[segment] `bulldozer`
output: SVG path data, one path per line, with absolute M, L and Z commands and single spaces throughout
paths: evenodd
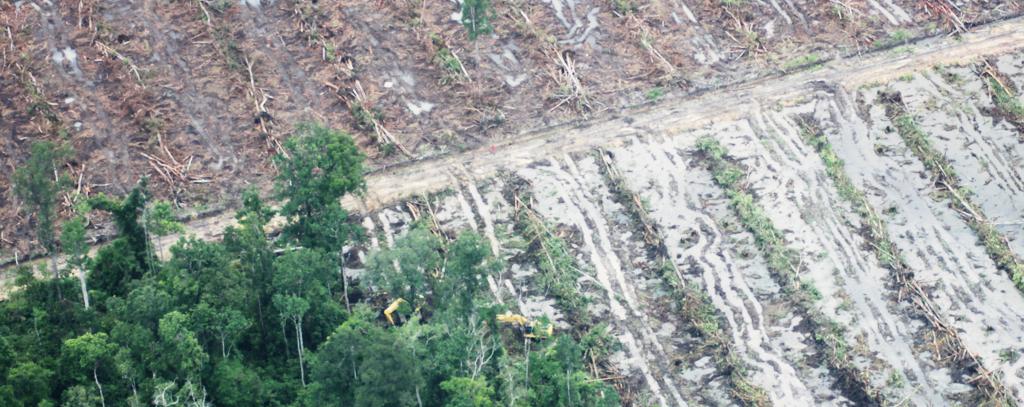
M 511 326 L 519 330 L 525 338 L 534 339 L 546 339 L 553 336 L 553 324 L 549 323 L 544 323 L 535 320 L 531 320 L 521 315 L 507 312 L 504 314 L 500 314 L 496 316 L 497 321 L 502 324 Z

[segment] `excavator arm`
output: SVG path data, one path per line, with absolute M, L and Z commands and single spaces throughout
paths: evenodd
M 389 305 L 383 312 L 384 315 L 388 321 L 392 325 L 396 325 L 392 315 L 399 309 L 402 304 L 407 303 L 403 298 L 398 298 Z
M 553 336 L 553 324 L 548 323 L 546 324 L 534 320 L 530 320 L 524 316 L 517 314 L 512 314 L 510 311 L 505 313 L 497 315 L 496 318 L 499 323 L 516 327 L 523 333 L 524 337 L 532 339 L 544 339 Z

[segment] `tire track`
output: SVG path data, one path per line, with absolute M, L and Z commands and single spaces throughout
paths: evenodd
M 880 105 L 860 104 L 866 118 L 859 117 L 849 95 L 840 92 L 835 99 L 822 99 L 815 116 L 829 128 L 828 137 L 835 150 L 847 164 L 847 172 L 853 181 L 869 192 L 867 196 L 872 205 L 884 212 L 890 236 L 906 258 L 907 265 L 914 270 L 940 313 L 963 334 L 964 341 L 970 350 L 977 353 L 985 368 L 1000 373 L 1006 386 L 1019 401 L 1024 394 L 1024 358 L 1005 358 L 1009 354 L 1019 353 L 1024 335 L 1024 300 L 1006 275 L 1000 272 L 978 243 L 977 238 L 959 216 L 942 202 L 930 198 L 933 188 L 922 165 L 902 143 L 898 135 L 886 130 L 893 128 Z M 878 90 L 863 90 L 859 95 L 860 99 L 875 100 Z
M 889 275 L 865 249 L 869 244 L 848 226 L 859 223 L 852 216 L 853 210 L 840 201 L 813 149 L 802 143 L 799 126 L 788 117 L 814 107 L 805 105 L 781 112 L 760 109 L 748 122 L 739 122 L 735 128 L 716 132 L 733 157 L 741 160 L 748 170 L 749 187 L 755 191 L 775 224 L 784 226 L 788 245 L 800 250 L 806 271 L 805 276 L 821 293 L 823 312 L 846 327 L 846 342 L 868 358 L 861 362 L 872 376 L 872 382 L 884 391 L 888 400 L 907 400 L 915 404 L 930 405 L 950 404 L 951 400 L 973 388 L 951 377 L 947 366 L 936 366 L 931 351 L 918 339 L 924 336 L 923 324 L 906 317 L 907 311 L 898 301 L 897 295 L 885 284 Z
M 662 405 L 669 405 L 670 395 L 674 405 L 683 406 L 687 405 L 678 391 L 679 387 L 666 363 L 670 358 L 646 321 L 647 316 L 641 309 L 632 280 L 625 275 L 619 256 L 613 248 L 608 224 L 596 202 L 610 200 L 611 193 L 603 187 L 596 165 L 591 161 L 587 166 L 593 170 L 587 173 L 593 176 L 589 183 L 581 177 L 574 160 L 566 155 L 559 161 L 551 160 L 549 164 L 519 170 L 518 174 L 531 183 L 537 203 L 536 210 L 544 218 L 579 230 L 582 240 L 582 247 L 574 247 L 574 251 L 580 251 L 577 256 L 586 258 L 595 271 L 595 277 L 606 294 L 614 325 L 623 330 L 618 339 L 626 346 L 630 368 L 640 370 L 648 388 Z
M 915 115 L 917 124 L 928 134 L 936 149 L 945 153 L 963 183 L 979 196 L 977 201 L 985 215 L 1009 240 L 1009 247 L 1019 255 L 1024 255 L 1024 185 L 1024 147 L 1019 138 L 1017 130 L 1009 123 L 1003 120 L 996 121 L 982 112 L 993 110 L 994 106 L 984 80 L 968 67 L 946 68 L 951 83 L 929 72 L 924 72 L 911 80 L 892 83 L 889 88 L 900 91 L 909 111 Z
M 704 200 L 715 191 L 708 176 L 689 170 L 690 162 L 674 152 L 682 144 L 689 144 L 695 138 L 685 137 L 681 143 L 668 141 L 646 143 L 637 141 L 628 147 L 613 151 L 616 162 L 631 188 L 650 202 L 651 216 L 664 232 L 669 254 L 680 270 L 689 270 L 690 275 L 681 276 L 683 280 L 701 285 L 728 323 L 735 348 L 756 371 L 751 380 L 768 390 L 774 403 L 778 405 L 808 405 L 816 403 L 815 391 L 810 389 L 811 375 L 798 372 L 793 361 L 805 359 L 809 338 L 793 330 L 793 320 L 773 320 L 765 315 L 766 307 L 778 312 L 778 287 L 773 285 L 766 269 L 760 264 L 748 267 L 738 263 L 727 248 L 727 238 L 714 219 L 722 215 L 695 209 L 705 205 Z M 835 399 L 834 395 L 821 398 Z

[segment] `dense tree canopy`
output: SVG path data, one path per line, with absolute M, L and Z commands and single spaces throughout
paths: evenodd
M 282 172 L 276 189 L 290 228 L 280 237 L 269 237 L 264 229 L 275 212 L 253 192 L 244 193 L 237 226 L 226 231 L 222 242 L 183 237 L 169 249 L 169 259 L 157 259 L 150 244 L 153 235 L 175 230 L 169 207 L 148 202 L 144 182 L 124 198 L 98 197 L 90 200 L 92 208 L 112 213 L 120 234 L 90 258 L 84 243 L 82 217 L 67 222 L 61 239 L 68 256 L 67 267 L 82 271 L 82 277 L 36 279 L 29 271 L 19 272 L 19 287 L 0 307 L 0 406 L 154 405 L 159 406 L 581 406 L 617 404 L 614 390 L 591 377 L 582 362 L 591 340 L 578 343 L 567 335 L 527 346 L 514 330 L 499 328 L 494 317 L 506 309 L 487 290 L 486 278 L 503 268 L 480 236 L 468 231 L 453 239 L 419 224 L 399 238 L 393 247 L 370 254 L 362 277 L 349 283 L 345 273 L 346 247 L 361 246 L 359 230 L 338 203 L 340 197 L 363 188 L 361 158 L 347 135 L 312 125 L 286 144 L 290 156 L 277 159 Z M 390 326 L 381 315 L 381 309 L 400 295 L 410 302 L 402 325 Z M 58 287 L 65 287 L 63 299 L 50 294 Z M 83 300 L 87 294 L 92 300 L 88 309 Z

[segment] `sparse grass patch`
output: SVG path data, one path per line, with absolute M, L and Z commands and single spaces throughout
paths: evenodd
M 897 30 L 890 32 L 887 37 L 878 39 L 874 41 L 873 46 L 875 48 L 882 48 L 896 45 L 906 43 L 910 39 L 910 35 L 908 31 L 901 29 L 897 29 Z
M 793 59 L 783 64 L 782 69 L 784 71 L 790 71 L 798 68 L 805 67 L 813 66 L 818 64 L 822 61 L 820 55 L 816 53 L 813 53 L 802 56 Z
M 651 89 L 645 93 L 645 98 L 649 101 L 653 102 L 658 100 L 663 96 L 665 92 L 663 88 L 659 87 L 656 87 Z
M 462 63 L 447 45 L 446 41 L 436 34 L 431 34 L 431 41 L 435 49 L 434 55 L 432 61 L 442 72 L 442 76 L 438 81 L 442 86 L 459 82 L 464 77 L 463 67 Z
M 363 103 L 352 103 L 350 106 L 350 112 L 354 118 L 356 127 L 361 130 L 367 131 L 371 131 L 375 129 L 375 121 L 383 121 L 383 114 L 377 110 L 365 107 Z
M 549 226 L 527 205 L 531 198 L 516 195 L 515 230 L 526 239 L 529 253 L 533 256 L 538 266 L 538 285 L 553 296 L 558 304 L 565 312 L 578 318 L 588 318 L 586 308 L 589 302 L 582 293 L 577 283 L 581 272 L 565 241 L 550 230 Z
M 229 29 L 222 26 L 218 26 L 213 30 L 212 35 L 218 47 L 216 47 L 223 57 L 227 65 L 229 70 L 236 72 L 243 76 L 244 78 L 248 78 L 246 59 L 246 54 L 238 45 Z
M 986 81 L 990 91 L 993 102 L 996 106 L 1006 117 L 1019 126 L 1024 126 L 1024 105 L 1019 98 L 1014 95 L 1013 91 L 1003 84 L 1003 83 L 993 72 L 988 72 L 988 77 Z
M 612 0 L 612 7 L 615 13 L 621 16 L 625 16 L 634 13 L 638 11 L 638 5 L 634 1 L 630 0 Z

